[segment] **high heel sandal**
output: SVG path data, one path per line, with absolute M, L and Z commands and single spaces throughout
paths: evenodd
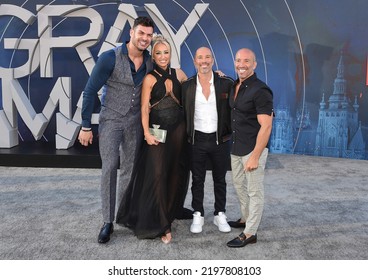
M 162 237 L 161 235 L 161 240 L 164 244 L 168 244 L 170 243 L 172 239 L 171 230 L 169 229 L 167 230 L 166 230 L 164 235 Z

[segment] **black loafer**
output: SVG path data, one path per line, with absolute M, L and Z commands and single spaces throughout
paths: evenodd
M 113 232 L 113 223 L 104 223 L 104 224 L 101 229 L 98 238 L 98 243 L 106 243 L 110 240 L 110 236 Z
M 240 223 L 241 219 L 236 220 L 238 221 L 229 221 L 228 223 L 230 227 L 237 228 L 245 228 L 245 222 L 241 222 Z
M 227 246 L 233 248 L 237 248 L 246 246 L 247 244 L 256 243 L 257 241 L 257 235 L 253 235 L 247 238 L 246 237 L 244 233 L 241 233 L 239 236 L 232 240 L 227 243 Z

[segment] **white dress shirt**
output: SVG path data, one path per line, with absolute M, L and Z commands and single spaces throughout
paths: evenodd
M 218 116 L 217 114 L 216 101 L 215 90 L 213 82 L 213 72 L 210 82 L 210 94 L 207 101 L 204 95 L 202 89 L 199 79 L 197 74 L 197 83 L 195 99 L 194 125 L 194 129 L 201 132 L 206 133 L 212 133 L 217 131 Z

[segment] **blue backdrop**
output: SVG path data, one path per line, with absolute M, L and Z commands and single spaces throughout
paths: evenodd
M 272 1 L 266 0 L 210 0 L 206 1 L 184 0 L 133 1 L 83 0 L 15 0 L 9 1 L 1 0 L 1 6 L 8 4 L 19 6 L 35 15 L 35 20 L 31 23 L 26 23 L 17 17 L 5 14 L 0 15 L 0 69 L 11 69 L 23 65 L 29 58 L 28 51 L 5 47 L 5 41 L 10 38 L 39 39 L 39 21 L 37 5 L 85 5 L 95 10 L 103 18 L 102 35 L 97 43 L 89 48 L 93 58 L 97 59 L 100 50 L 119 13 L 118 6 L 123 3 L 133 5 L 137 14 L 148 14 L 145 4 L 154 4 L 172 30 L 173 34 L 177 33 L 197 4 L 209 4 L 196 22 L 189 34 L 180 47 L 180 65 L 189 77 L 195 73 L 192 60 L 195 50 L 201 46 L 209 46 L 213 51 L 215 58 L 215 68 L 220 69 L 232 78 L 236 78 L 233 63 L 234 55 L 239 48 L 246 47 L 253 49 L 256 53 L 258 64 L 256 71 L 258 76 L 273 89 L 276 115 L 270 144 L 270 153 L 289 153 L 362 159 L 367 159 L 368 155 L 366 145 L 368 137 L 367 88 L 367 50 L 368 2 L 363 0 L 350 1 L 316 0 L 301 1 L 283 0 Z M 52 77 L 41 77 L 40 68 L 30 74 L 16 79 L 20 84 L 36 113 L 42 112 L 58 77 L 71 77 L 71 104 L 72 116 L 77 112 L 77 104 L 89 75 L 87 70 L 74 48 L 54 48 L 52 57 L 53 71 Z M 88 31 L 90 22 L 86 18 L 56 16 L 52 18 L 52 36 L 82 36 Z M 17 120 L 19 141 L 36 141 L 27 124 L 20 116 Z M 56 126 L 55 113 L 53 114 L 39 141 L 55 142 Z M 0 89 L 0 110 L 4 110 L 6 97 L 10 94 L 6 89 L 4 76 L 0 70 L 0 81 L 4 84 Z M 122 29 L 121 41 L 128 39 L 129 24 Z M 157 28 L 156 32 L 161 33 L 161 29 Z

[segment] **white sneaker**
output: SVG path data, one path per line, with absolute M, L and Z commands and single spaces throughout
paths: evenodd
M 200 212 L 196 211 L 193 215 L 193 221 L 191 225 L 190 230 L 193 233 L 198 233 L 202 232 L 202 227 L 204 224 L 204 217 L 202 217 Z
M 219 227 L 219 231 L 224 232 L 230 232 L 231 230 L 231 228 L 227 222 L 226 219 L 227 218 L 224 212 L 219 212 L 214 218 L 214 224 Z

